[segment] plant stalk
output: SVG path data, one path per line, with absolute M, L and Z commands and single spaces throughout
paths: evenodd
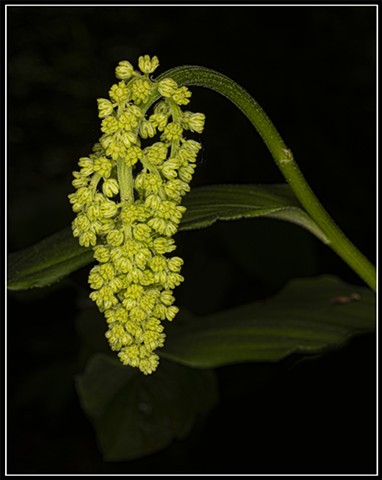
M 122 204 L 122 209 L 127 205 L 133 204 L 134 200 L 134 184 L 132 172 L 132 167 L 128 166 L 123 158 L 119 158 L 117 165 L 117 171 L 118 181 L 120 188 L 120 196 Z M 125 237 L 125 241 L 131 238 L 132 233 L 130 225 L 125 225 L 124 228 Z
M 274 125 L 260 106 L 245 89 L 226 76 L 208 68 L 195 66 L 183 66 L 170 69 L 157 78 L 158 81 L 164 78 L 169 77 L 177 81 L 179 85 L 189 85 L 206 87 L 226 97 L 238 107 L 249 119 L 264 141 L 277 165 L 298 199 L 308 213 L 329 239 L 328 245 L 362 278 L 371 289 L 376 290 L 376 271 L 373 265 L 346 236 L 336 224 L 324 208 L 308 184 L 294 159 L 291 151 L 287 147 Z

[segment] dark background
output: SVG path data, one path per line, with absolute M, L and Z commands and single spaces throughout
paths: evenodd
M 7 7 L 8 128 L 7 193 L 8 251 L 28 246 L 70 223 L 73 216 L 66 195 L 72 191 L 71 172 L 100 135 L 95 98 L 105 97 L 114 79 L 114 67 L 124 58 L 136 65 L 139 54 L 157 55 L 161 63 L 158 73 L 182 64 L 204 65 L 226 74 L 247 89 L 265 109 L 287 143 L 311 186 L 342 229 L 370 259 L 375 262 L 376 194 L 375 128 L 376 108 L 376 7 Z M 43 290 L 9 294 L 8 305 L 8 473 L 373 473 L 375 469 L 375 336 L 366 335 L 351 340 L 345 347 L 307 360 L 295 355 L 276 365 L 262 364 L 237 365 L 218 369 L 220 404 L 184 439 L 156 454 L 130 462 L 103 463 L 91 425 L 80 408 L 72 380 L 78 369 L 79 338 L 75 326 L 75 316 L 87 295 L 86 268 L 59 284 Z M 201 315 L 274 294 L 291 278 L 330 273 L 358 286 L 363 283 L 335 254 L 297 226 L 262 219 L 218 224 L 206 230 L 177 234 L 180 254 L 185 260 L 184 283 L 177 291 L 177 304 Z M 202 138 L 203 157 L 193 181 L 193 186 L 217 183 L 275 183 L 283 181 L 266 148 L 245 117 L 226 100 L 212 92 L 193 87 L 192 110 L 205 112 L 208 121 Z

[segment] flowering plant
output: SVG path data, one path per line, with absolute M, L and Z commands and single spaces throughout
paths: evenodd
M 12 291 L 50 285 L 82 267 L 96 261 L 89 274 L 90 296 L 104 316 L 101 346 L 87 358 L 86 368 L 77 378 L 77 388 L 84 409 L 93 420 L 106 460 L 126 460 L 139 457 L 157 450 L 188 431 L 199 413 L 212 407 L 217 397 L 213 368 L 240 362 L 277 361 L 292 353 L 317 353 L 330 346 L 342 344 L 350 335 L 373 330 L 376 281 L 374 267 L 343 233 L 322 206 L 306 181 L 291 152 L 266 114 L 250 94 L 228 77 L 207 68 L 192 66 L 176 67 L 153 79 L 152 75 L 159 65 L 158 57 L 145 55 L 138 59 L 139 72 L 126 60 L 120 61 L 115 71 L 118 82 L 110 87 L 109 98 L 98 98 L 98 113 L 101 120 L 101 136 L 89 156 L 80 158 L 73 180 L 74 191 L 68 195 L 75 215 L 71 228 L 59 232 L 33 246 L 9 256 L 8 288 Z M 174 236 L 179 231 L 206 227 L 218 220 L 233 220 L 263 216 L 291 222 L 304 228 L 337 253 L 359 276 L 367 286 L 354 287 L 333 276 L 293 281 L 268 304 L 256 302 L 201 318 L 191 315 L 164 328 L 162 321 L 172 321 L 180 310 L 175 304 L 174 289 L 185 280 L 181 273 L 183 259 L 172 254 L 176 248 Z M 216 185 L 190 189 L 201 142 L 191 136 L 203 133 L 205 115 L 184 109 L 190 102 L 192 85 L 210 88 L 232 101 L 248 118 L 261 136 L 287 182 L 281 185 Z M 92 310 L 86 337 L 91 337 L 100 324 L 96 322 L 97 313 Z M 112 350 L 118 353 L 119 361 L 103 350 L 105 334 Z M 153 425 L 164 418 L 167 423 L 152 436 Z
M 69 195 L 76 217 L 73 223 L 73 233 L 83 247 L 93 246 L 94 257 L 100 264 L 92 268 L 89 277 L 90 286 L 95 290 L 90 296 L 104 314 L 109 325 L 106 335 L 112 349 L 116 351 L 123 364 L 137 367 L 145 374 L 152 373 L 157 368 L 159 357 L 153 351 L 163 346 L 165 337 L 161 320 L 173 320 L 179 309 L 174 304 L 173 289 L 184 280 L 180 273 L 183 261 L 179 256 L 165 257 L 176 248 L 173 238 L 185 210 L 180 204 L 182 198 L 190 189 L 189 184 L 195 169 L 196 156 L 201 146 L 197 141 L 183 137 L 185 131 L 202 133 L 205 119 L 203 114 L 184 111 L 180 107 L 188 104 L 191 93 L 185 86 L 179 88 L 175 81 L 169 78 L 154 83 L 149 77 L 159 65 L 158 58 L 146 55 L 139 58 L 140 73 L 127 61 L 120 61 L 115 74 L 120 81 L 112 86 L 109 93 L 110 99 L 98 99 L 99 116 L 102 120 L 102 137 L 94 146 L 93 153 L 79 160 L 80 170 L 73 172 L 76 192 Z M 150 97 L 160 93 L 162 100 L 155 105 L 154 112 L 146 119 Z M 159 133 L 161 138 L 142 149 L 142 141 L 154 138 Z

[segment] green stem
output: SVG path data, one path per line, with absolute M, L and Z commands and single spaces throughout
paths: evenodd
M 120 195 L 121 201 L 126 202 L 130 204 L 134 202 L 134 185 L 133 181 L 132 168 L 126 164 L 123 158 L 119 158 L 117 165 L 117 171 L 118 181 L 120 188 Z
M 323 207 L 308 184 L 293 157 L 292 153 L 287 147 L 280 135 L 269 118 L 260 106 L 245 89 L 229 78 L 211 69 L 195 66 L 184 66 L 170 69 L 156 79 L 159 80 L 168 77 L 173 78 L 180 85 L 191 85 L 209 88 L 224 96 L 234 103 L 248 118 L 261 136 L 271 153 L 277 165 L 299 200 L 309 214 L 330 240 L 328 244 L 375 292 L 376 288 L 376 273 L 375 268 L 368 260 L 343 233 Z
M 117 163 L 117 171 L 118 181 L 120 189 L 120 197 L 122 204 L 122 210 L 126 204 L 127 205 L 134 203 L 134 185 L 132 172 L 132 168 L 126 164 L 123 158 L 120 158 Z M 124 225 L 125 238 L 127 239 L 131 238 L 131 225 Z

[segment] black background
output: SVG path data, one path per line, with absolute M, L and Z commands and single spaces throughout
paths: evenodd
M 100 134 L 95 99 L 106 95 L 114 79 L 114 69 L 119 60 L 128 59 L 135 65 L 140 54 L 158 55 L 161 64 L 158 73 L 182 64 L 204 65 L 226 74 L 247 89 L 266 111 L 293 152 L 310 185 L 339 225 L 369 259 L 375 262 L 376 172 L 375 152 L 376 78 L 376 7 L 223 7 L 7 7 L 8 129 L 7 198 L 8 251 L 25 247 L 70 223 L 72 215 L 66 196 L 72 191 L 71 176 L 79 157 L 87 155 Z M 221 402 L 188 436 L 154 455 L 130 462 L 103 463 L 91 426 L 79 406 L 72 379 L 77 370 L 79 341 L 74 322 L 80 303 L 87 296 L 86 268 L 57 285 L 43 290 L 9 294 L 8 303 L 8 472 L 15 473 L 374 473 L 375 469 L 375 336 L 366 335 L 351 340 L 345 347 L 308 360 L 293 356 L 276 365 L 262 364 L 236 365 L 217 369 Z M 358 286 L 363 283 L 332 251 L 293 225 L 263 219 L 217 224 L 206 230 L 178 234 L 179 253 L 185 260 L 185 282 L 177 291 L 177 303 L 201 315 L 274 294 L 291 278 L 330 273 Z M 193 186 L 217 183 L 275 183 L 283 181 L 266 148 L 245 117 L 228 102 L 212 92 L 193 87 L 192 110 L 205 112 L 208 120 L 202 137 L 203 157 L 193 181 Z

